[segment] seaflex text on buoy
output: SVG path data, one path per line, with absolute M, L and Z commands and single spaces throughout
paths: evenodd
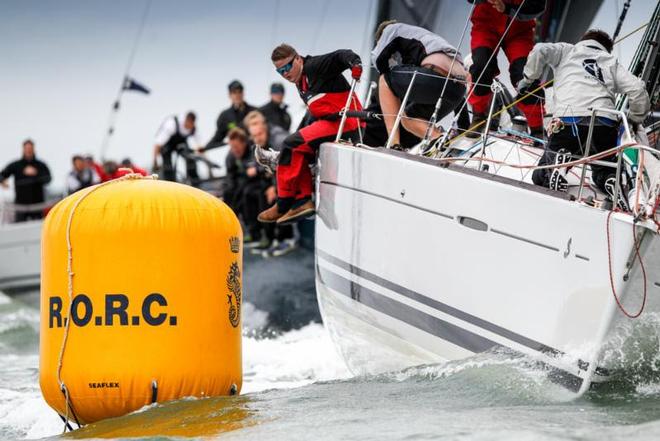
M 102 315 L 94 315 L 95 308 L 91 299 L 86 294 L 78 294 L 72 299 L 71 316 L 73 324 L 79 327 L 90 325 L 99 326 L 139 326 L 143 320 L 148 325 L 155 326 L 166 325 L 177 326 L 177 315 L 168 315 L 165 309 L 168 303 L 164 295 L 157 293 L 151 293 L 145 297 L 141 304 L 141 314 L 129 316 L 129 297 L 123 294 L 106 294 L 104 298 L 104 304 L 102 308 Z M 50 296 L 49 301 L 49 328 L 66 326 L 68 318 L 63 315 L 63 302 L 61 296 Z

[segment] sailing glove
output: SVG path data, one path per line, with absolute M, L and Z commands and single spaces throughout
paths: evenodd
M 354 80 L 359 81 L 361 77 L 363 70 L 362 65 L 358 63 L 351 66 L 351 76 Z

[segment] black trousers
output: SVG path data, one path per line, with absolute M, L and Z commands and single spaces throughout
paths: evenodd
M 246 227 L 248 231 L 254 240 L 259 240 L 261 237 L 262 224 L 256 220 L 260 212 L 268 208 L 263 187 L 260 181 L 255 183 L 246 183 L 241 191 L 240 212 Z
M 555 163 L 556 153 L 562 149 L 567 151 L 574 155 L 581 156 L 585 153 L 588 130 L 588 125 L 580 124 L 575 125 L 565 124 L 559 132 L 551 135 L 545 152 L 537 165 L 546 165 Z M 594 126 L 590 155 L 612 148 L 617 146 L 618 128 L 601 125 Z M 596 165 L 590 165 L 592 173 L 592 179 L 598 188 L 605 192 L 604 184 L 608 177 L 615 176 L 615 169 Z M 552 169 L 543 169 L 533 171 L 532 179 L 535 184 L 541 186 L 549 186 L 549 181 Z M 616 160 L 615 156 L 610 156 L 602 160 L 613 162 Z
M 285 225 L 278 225 L 274 223 L 264 224 L 265 233 L 267 238 L 271 241 L 275 239 L 281 242 L 287 239 L 293 239 L 294 235 L 293 225 L 289 224 Z

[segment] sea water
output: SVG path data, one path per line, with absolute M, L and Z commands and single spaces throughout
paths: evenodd
M 505 351 L 496 351 L 456 362 L 417 367 L 378 376 L 351 376 L 320 324 L 313 324 L 282 334 L 244 338 L 244 384 L 241 396 L 204 399 L 185 399 L 170 403 L 148 406 L 130 415 L 93 424 L 62 436 L 63 424 L 41 397 L 38 382 L 38 312 L 35 303 L 0 294 L 0 439 L 122 438 L 171 439 L 187 436 L 208 439 L 355 439 L 378 440 L 450 439 L 463 440 L 596 440 L 617 439 L 660 440 L 660 359 L 635 359 L 629 372 L 634 381 L 623 379 L 609 389 L 573 401 L 564 389 L 549 382 L 545 373 L 528 360 Z M 613 349 L 609 356 L 624 360 L 636 357 L 633 346 L 627 354 Z

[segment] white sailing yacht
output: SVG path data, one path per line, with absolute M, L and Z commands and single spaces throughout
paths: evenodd
M 603 195 L 589 185 L 588 163 L 593 160 L 586 152 L 568 174 L 569 192 L 558 192 L 531 184 L 531 171 L 543 151 L 511 129 L 488 133 L 478 142 L 457 139 L 428 154 L 420 154 L 418 149 L 407 152 L 335 142 L 321 146 L 317 177 L 316 270 L 317 294 L 324 323 L 353 373 L 374 373 L 463 358 L 501 346 L 528 356 L 547 367 L 552 378 L 578 395 L 609 379 L 614 365 L 602 355 L 620 326 L 633 324 L 636 318 L 660 313 L 660 224 L 656 221 L 660 170 L 657 151 L 641 143 L 625 124 L 623 143 L 640 153 L 631 211 L 611 210 Z M 657 97 L 657 50 L 645 53 L 649 80 Z M 642 41 L 658 42 L 658 7 Z M 618 155 L 617 177 L 627 165 L 622 153 Z

